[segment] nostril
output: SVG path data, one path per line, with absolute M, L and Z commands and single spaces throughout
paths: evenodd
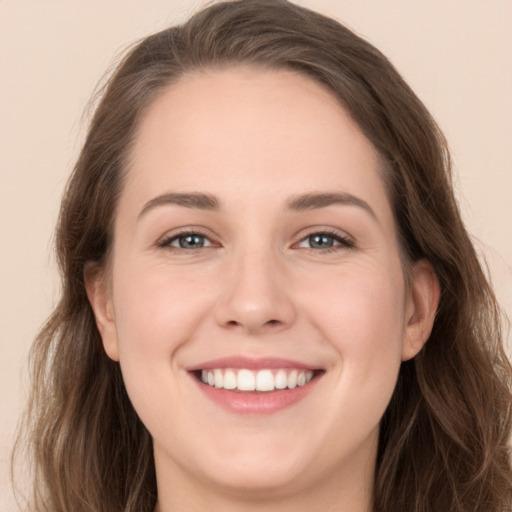
M 263 323 L 262 326 L 264 328 L 274 328 L 283 325 L 283 322 L 274 318 Z M 234 328 L 239 327 L 244 325 L 243 323 L 235 320 L 229 320 L 231 321 L 227 321 L 225 325 L 230 328 Z

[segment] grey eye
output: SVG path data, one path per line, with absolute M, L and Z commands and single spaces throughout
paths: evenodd
M 320 250 L 326 250 L 334 248 L 350 248 L 354 247 L 354 243 L 349 239 L 339 235 L 326 232 L 317 232 L 309 235 L 302 239 L 298 245 L 298 247 L 302 248 Z
M 334 237 L 330 235 L 326 234 L 314 234 L 307 237 L 307 242 L 308 240 L 310 248 L 320 249 L 324 249 L 333 247 L 336 241 Z
M 180 248 L 187 249 L 196 249 L 204 247 L 206 244 L 206 240 L 204 236 L 196 234 L 185 234 L 187 235 L 182 235 L 178 237 L 174 240 Z M 175 243 L 170 244 L 175 246 Z
M 156 244 L 160 248 L 166 248 L 170 250 L 180 250 L 182 249 L 186 251 L 197 250 L 208 247 L 212 247 L 217 245 L 206 235 L 193 231 L 183 232 L 163 238 L 163 239 Z

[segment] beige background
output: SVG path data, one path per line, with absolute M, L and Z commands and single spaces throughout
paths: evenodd
M 0 165 L 1 175 L 0 198 L 0 402 L 0 512 L 13 510 L 8 481 L 7 464 L 14 429 L 27 392 L 26 359 L 31 341 L 58 297 L 58 284 L 52 251 L 52 233 L 62 189 L 77 153 L 85 129 L 82 114 L 96 83 L 121 49 L 136 39 L 186 17 L 204 2 L 188 0 L 120 0 L 77 2 L 50 0 L 0 0 Z M 464 216 L 479 250 L 487 259 L 499 298 L 508 314 L 512 316 L 512 16 L 512 0 L 302 0 L 302 4 L 337 17 L 375 44 L 390 58 L 431 110 L 444 130 L 452 149 L 457 172 L 457 190 Z

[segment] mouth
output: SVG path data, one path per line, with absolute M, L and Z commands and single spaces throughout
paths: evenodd
M 308 395 L 326 371 L 296 362 L 280 359 L 254 359 L 237 357 L 212 361 L 195 367 L 188 370 L 198 385 L 203 394 L 216 404 L 231 412 L 238 413 L 264 414 L 273 413 L 297 403 Z
M 211 369 L 198 370 L 193 373 L 201 383 L 215 388 L 243 392 L 249 392 L 253 391 L 262 392 L 272 392 L 278 390 L 289 390 L 306 385 L 316 376 L 320 374 L 323 370 L 311 370 L 283 368 L 275 369 L 266 368 L 258 370 L 254 370 L 247 368 L 215 368 Z

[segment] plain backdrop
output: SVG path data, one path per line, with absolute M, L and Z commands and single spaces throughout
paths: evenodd
M 184 19 L 205 3 L 199 0 L 119 0 L 76 2 L 65 0 L 0 0 L 0 291 L 0 512 L 14 510 L 8 476 L 8 461 L 15 428 L 25 400 L 28 381 L 26 359 L 31 342 L 58 298 L 59 282 L 52 250 L 54 226 L 61 194 L 87 127 L 82 114 L 97 83 L 122 49 L 139 38 Z M 463 215 L 480 254 L 487 260 L 498 297 L 510 317 L 512 311 L 512 0 L 301 0 L 301 4 L 337 18 L 385 52 L 433 114 L 449 139 L 456 170 L 456 188 Z

